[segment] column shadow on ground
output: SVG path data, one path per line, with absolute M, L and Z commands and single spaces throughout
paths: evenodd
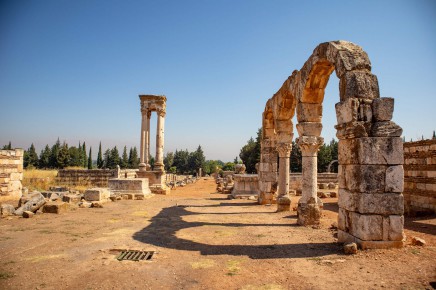
M 150 244 L 155 246 L 173 249 L 189 251 L 197 251 L 204 255 L 222 255 L 247 256 L 253 259 L 290 258 L 304 258 L 317 257 L 335 254 L 342 255 L 342 247 L 336 243 L 317 243 L 283 244 L 243 245 L 214 245 L 197 242 L 177 237 L 176 234 L 180 230 L 204 226 L 221 226 L 238 228 L 252 226 L 270 227 L 279 230 L 284 227 L 297 226 L 293 224 L 261 224 L 239 223 L 221 223 L 199 222 L 188 222 L 183 220 L 183 217 L 193 215 L 200 215 L 204 213 L 190 212 L 187 208 L 188 206 L 174 206 L 172 207 L 164 208 L 160 213 L 152 218 L 150 225 L 133 234 L 133 239 L 143 243 Z M 199 206 L 195 206 L 206 208 L 210 206 Z M 240 215 L 245 215 L 243 211 Z M 218 213 L 224 215 L 228 213 Z

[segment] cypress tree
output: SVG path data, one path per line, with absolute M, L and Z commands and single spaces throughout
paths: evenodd
M 39 157 L 38 167 L 41 168 L 49 168 L 50 166 L 50 160 L 51 152 L 50 148 L 47 144 L 43 150 L 41 150 L 40 159 Z
M 27 154 L 24 155 L 23 165 L 25 168 L 32 167 L 37 167 L 39 159 L 34 146 L 32 142 L 31 147 L 27 150 Z
M 109 167 L 111 163 L 111 150 L 109 149 L 107 149 L 104 154 L 103 157 L 104 158 L 102 168 L 109 168 Z
M 87 167 L 88 169 L 92 169 L 93 168 L 92 164 L 93 166 L 92 161 L 92 147 L 90 147 L 89 152 L 88 160 L 87 163 Z
M 101 143 L 100 141 L 99 148 L 97 159 L 97 168 L 103 168 L 104 164 L 104 159 L 103 161 L 102 152 Z
M 120 159 L 119 152 L 116 146 L 114 146 L 114 147 L 110 152 L 109 165 L 108 167 L 113 169 L 116 168 L 117 165 L 120 165 Z
M 51 151 L 49 166 L 51 168 L 57 168 L 59 167 L 57 161 L 58 154 L 61 146 L 59 138 L 59 136 L 55 144 L 52 146 Z
M 133 147 L 131 157 L 131 168 L 135 168 L 134 169 L 138 168 L 139 162 L 138 154 L 137 151 L 136 147 Z
M 83 167 L 86 168 L 88 167 L 88 160 L 87 155 L 85 141 L 82 146 L 83 162 Z
M 122 169 L 126 169 L 128 167 L 129 163 L 128 155 L 127 154 L 127 149 L 125 145 L 123 151 L 123 152 L 120 164 L 120 166 Z
M 59 150 L 59 152 L 57 158 L 57 163 L 59 167 L 60 168 L 62 169 L 68 166 L 69 164 L 70 156 L 69 152 L 68 145 L 64 142 L 62 146 Z
M 436 139 L 436 133 L 434 129 L 432 138 L 433 140 Z

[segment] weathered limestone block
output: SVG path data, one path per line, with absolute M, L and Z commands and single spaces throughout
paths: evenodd
M 277 212 L 288 211 L 290 211 L 291 199 L 287 196 L 281 196 L 277 198 Z
M 384 121 L 389 121 L 391 120 L 393 116 L 394 106 L 394 99 L 392 98 L 387 98 L 386 97 L 382 98 L 374 99 L 372 105 L 373 114 L 375 121 L 379 122 Z
M 339 140 L 338 147 L 338 157 L 339 163 L 343 165 L 352 164 L 360 164 L 364 165 L 368 164 L 393 165 L 402 164 L 404 160 L 402 146 L 403 148 L 403 143 L 400 137 L 364 137 L 353 139 Z
M 402 215 L 404 211 L 404 198 L 402 194 L 392 193 L 354 193 L 344 189 L 339 189 L 339 194 L 340 198 L 338 202 L 339 207 L 346 210 L 363 214 L 395 215 Z
M 351 231 L 352 235 L 362 240 L 372 241 L 383 240 L 383 216 L 379 215 L 364 215 L 354 212 L 350 212 L 351 226 Z
M 30 211 L 35 212 L 46 203 L 46 201 L 43 195 L 39 192 L 34 192 L 36 193 L 29 194 L 29 200 L 23 205 L 16 210 L 14 214 L 20 216 L 22 216 L 23 212 L 26 211 Z
M 64 195 L 62 199 L 63 202 L 73 203 L 77 203 L 81 201 L 81 199 L 83 196 L 84 195 L 70 194 L 66 194 L 68 195 Z
M 47 213 L 60 214 L 68 211 L 69 207 L 69 204 L 64 202 L 60 202 L 62 203 L 53 203 L 45 204 L 42 209 L 42 211 L 43 213 Z
M 358 115 L 359 103 L 358 99 L 354 98 L 349 98 L 341 102 L 336 103 L 335 106 L 336 115 L 338 124 L 342 124 L 352 122 L 354 122 L 358 120 Z
M 1 217 L 10 216 L 8 215 L 13 215 L 15 211 L 15 207 L 13 205 L 7 204 L 1 204 L 0 209 L 0 210 Z
M 320 123 L 322 120 L 322 110 L 323 108 L 321 103 L 317 104 L 307 103 L 301 103 L 301 102 L 297 104 L 297 112 L 298 122 L 311 122 Z
M 86 201 L 106 201 L 109 199 L 110 193 L 106 188 L 93 188 L 91 189 L 87 189 L 84 194 L 84 197 Z
M 320 136 L 322 129 L 322 123 L 312 122 L 301 122 L 296 125 L 296 126 L 299 136 Z
M 319 199 L 315 200 L 316 199 L 312 197 L 306 202 L 308 203 L 303 203 L 299 202 L 298 204 L 297 211 L 297 223 L 300 225 L 308 226 L 309 225 L 315 225 L 315 226 L 320 224 L 320 220 L 322 213 L 322 202 L 319 201 Z
M 392 121 L 384 121 L 382 122 L 376 122 L 372 124 L 371 132 L 371 136 L 374 137 L 399 137 L 402 135 L 403 129 L 395 123 Z
M 403 167 L 402 165 L 398 165 L 396 166 L 391 166 L 387 168 L 386 172 L 386 176 L 385 191 L 388 192 L 395 192 L 400 193 L 404 191 L 404 172 Z
M 404 238 L 403 228 L 404 224 L 404 216 L 400 215 L 390 215 L 388 219 L 389 219 L 389 228 L 387 229 L 388 233 L 388 240 L 391 241 L 402 241 Z M 385 228 L 384 231 L 386 230 Z
M 379 98 L 379 87 L 377 77 L 369 71 L 364 70 L 347 71 L 340 79 L 339 85 L 340 91 L 340 100 L 343 101 L 349 98 L 357 98 L 374 99 Z
M 371 64 L 368 56 L 366 52 L 361 49 L 353 48 L 354 49 L 340 50 L 338 51 L 336 60 L 335 65 L 335 71 L 339 79 L 347 72 L 352 71 L 357 69 L 362 70 L 371 70 Z
M 125 179 L 119 178 L 114 179 L 109 179 L 108 183 L 109 189 L 114 195 L 130 194 L 134 194 L 136 196 L 143 196 L 150 195 L 151 191 L 149 187 L 149 179 L 145 178 Z
M 24 211 L 22 215 L 24 219 L 25 218 L 32 218 L 34 215 L 34 213 L 30 211 Z
M 358 112 L 358 121 L 371 122 L 372 120 L 372 109 L 370 101 L 371 100 L 361 99 Z
M 354 138 L 357 138 L 366 137 L 370 134 L 367 133 L 370 132 L 372 124 L 371 122 L 355 121 L 352 122 L 335 125 L 335 127 L 337 130 L 336 135 L 339 140 Z
M 347 165 L 341 166 L 345 174 L 345 188 L 352 192 L 373 193 L 383 193 L 385 190 L 385 184 L 386 172 L 387 166 L 383 165 Z

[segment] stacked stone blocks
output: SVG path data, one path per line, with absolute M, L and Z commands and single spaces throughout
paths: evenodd
M 22 193 L 22 184 L 21 182 L 23 178 L 23 159 L 24 151 L 21 149 L 17 149 L 13 150 L 0 150 L 0 199 L 17 199 L 21 197 Z
M 422 212 L 426 213 L 431 212 L 436 213 L 436 139 L 431 140 L 423 140 L 415 142 L 410 142 L 404 143 L 404 191 L 405 207 L 406 213 L 413 215 Z

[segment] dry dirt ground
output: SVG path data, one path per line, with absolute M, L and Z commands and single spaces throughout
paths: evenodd
M 145 200 L 128 200 L 106 203 L 103 208 L 77 209 L 61 215 L 49 214 L 37 214 L 31 219 L 13 217 L 0 219 L 0 289 L 380 289 L 433 289 L 429 284 L 436 281 L 436 217 L 406 219 L 407 245 L 401 249 L 359 251 L 357 255 L 347 256 L 343 254 L 341 245 L 336 243 L 336 231 L 329 226 L 337 219 L 337 199 L 325 199 L 325 208 L 321 229 L 316 229 L 296 226 L 296 212 L 275 213 L 276 205 L 264 206 L 248 200 L 227 200 L 225 196 L 216 193 L 213 179 L 203 179 L 194 184 L 175 189 L 169 196 L 154 196 Z M 157 252 L 151 261 L 116 261 L 117 249 L 153 250 Z M 427 247 L 410 246 L 410 236 L 418 236 L 426 240 Z M 297 200 L 292 200 L 294 207 Z

